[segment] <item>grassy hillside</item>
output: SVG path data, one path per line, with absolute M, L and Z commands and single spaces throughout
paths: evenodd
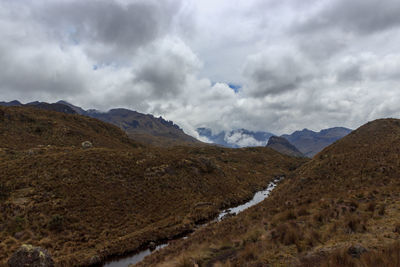
M 150 144 L 155 146 L 168 147 L 176 145 L 201 145 L 202 143 L 193 137 L 187 134 L 177 125 L 170 121 L 165 120 L 161 117 L 157 118 L 149 114 L 143 114 L 132 110 L 119 108 L 120 109 L 112 109 L 105 113 L 97 112 L 88 112 L 84 111 L 83 115 L 89 116 L 116 125 L 125 131 L 132 139 L 146 144 Z M 78 107 L 72 106 L 78 108 Z
M 209 266 L 219 262 L 220 266 L 261 266 L 267 264 L 274 266 L 400 266 L 400 260 L 400 192 L 400 120 L 392 119 L 384 119 L 368 123 L 322 151 L 301 167 L 289 178 L 280 184 L 267 200 L 237 216 L 198 231 L 187 240 L 179 241 L 146 260 L 142 265 L 155 265 L 162 262 L 162 266 L 190 266 L 195 262 L 201 266 Z
M 23 104 L 16 100 L 9 102 L 0 102 L 0 106 L 34 107 L 40 109 L 60 112 L 70 114 L 78 114 L 94 118 L 114 125 L 125 131 L 131 139 L 141 143 L 162 147 L 169 147 L 179 145 L 201 146 L 206 145 L 191 136 L 186 134 L 179 126 L 170 121 L 165 120 L 161 117 L 157 118 L 150 114 L 144 114 L 132 110 L 120 108 L 110 110 L 106 112 L 102 112 L 95 110 L 86 110 L 62 100 L 55 103 L 49 103 L 36 101 L 25 104 Z
M 134 146 L 135 142 L 129 139 L 125 133 L 117 127 L 100 121 L 96 119 L 75 115 L 66 114 L 59 112 L 49 111 L 32 107 L 0 107 L 0 148 L 23 149 L 37 148 L 37 146 L 73 146 L 80 147 L 82 142 L 87 141 L 92 142 L 95 147 L 119 148 L 125 148 Z
M 27 243 L 47 249 L 58 265 L 73 266 L 97 263 L 108 256 L 134 250 L 152 241 L 169 238 L 194 228 L 196 223 L 213 216 L 222 208 L 241 202 L 251 197 L 252 193 L 262 188 L 277 175 L 288 174 L 306 161 L 282 155 L 268 148 L 228 149 L 213 147 L 191 148 L 187 147 L 163 148 L 154 148 L 133 145 L 123 132 L 116 127 L 90 118 L 28 108 L 1 108 L 0 125 L 1 132 L 0 173 L 0 266 L 22 244 Z M 82 149 L 79 145 L 84 139 L 94 142 L 94 148 Z
M 280 136 L 286 139 L 297 148 L 298 148 L 300 152 L 306 156 L 311 158 L 322 150 L 326 147 L 345 136 L 351 132 L 351 130 L 346 128 L 340 127 L 333 127 L 335 128 L 324 129 L 319 132 L 315 132 L 307 129 L 303 129 L 302 131 L 297 131 L 289 135 L 288 134 Z

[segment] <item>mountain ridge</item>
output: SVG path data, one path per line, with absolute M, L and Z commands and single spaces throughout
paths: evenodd
M 291 156 L 300 157 L 304 157 L 304 155 L 292 144 L 286 139 L 282 137 L 281 137 L 274 136 L 270 137 L 266 146 L 267 147 L 271 148 L 283 154 L 285 154 Z
M 47 110 L 57 111 L 69 114 L 78 114 L 98 119 L 102 121 L 116 125 L 125 131 L 130 138 L 143 143 L 158 146 L 191 145 L 202 145 L 202 142 L 187 134 L 177 125 L 170 121 L 165 120 L 161 117 L 157 118 L 150 114 L 145 114 L 125 108 L 114 108 L 104 112 L 93 109 L 85 110 L 66 101 L 62 100 L 55 103 L 49 103 L 36 101 L 24 104 L 16 100 L 9 102 L 0 102 L 0 106 L 29 106 Z
M 318 132 L 313 131 L 306 128 L 300 131 L 296 131 L 291 134 L 285 134 L 280 136 L 286 139 L 298 149 L 303 154 L 308 157 L 312 157 L 326 147 L 331 144 L 349 134 L 353 130 L 343 127 L 333 127 L 331 128 L 323 129 Z
M 298 149 L 301 153 L 307 157 L 312 157 L 324 148 L 329 145 L 350 133 L 353 130 L 343 127 L 333 127 L 331 128 L 323 129 L 318 132 L 313 131 L 306 128 L 296 131 L 291 134 L 279 135 L 287 140 Z M 205 138 L 213 143 L 227 147 L 231 147 L 235 148 L 246 146 L 264 146 L 268 144 L 268 139 L 272 136 L 277 136 L 274 134 L 269 132 L 257 131 L 255 132 L 244 129 L 240 129 L 228 131 L 221 131 L 214 134 L 210 128 L 203 127 L 201 128 L 197 128 L 196 130 L 200 136 Z

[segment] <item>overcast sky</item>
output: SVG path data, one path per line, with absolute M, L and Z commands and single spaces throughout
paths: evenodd
M 241 1 L 227 0 L 126 0 L 82 1 L 0 0 L 0 84 L 1 100 L 40 101 L 56 101 L 62 99 L 83 107 L 105 110 L 114 107 L 124 107 L 164 117 L 177 123 L 189 134 L 196 135 L 194 129 L 198 127 L 211 127 L 214 131 L 241 128 L 269 131 L 278 134 L 305 128 L 316 130 L 334 126 L 357 127 L 370 120 L 383 117 L 400 117 L 400 0 L 245 0 Z

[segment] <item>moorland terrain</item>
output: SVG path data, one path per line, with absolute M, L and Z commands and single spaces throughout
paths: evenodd
M 380 119 L 366 124 L 325 149 L 295 171 L 279 185 L 266 200 L 236 216 L 208 226 L 196 232 L 187 239 L 178 241 L 146 258 L 137 266 L 320 266 L 400 266 L 400 119 Z
M 169 147 L 177 145 L 201 145 L 202 143 L 193 137 L 187 134 L 177 125 L 171 121 L 166 120 L 161 117 L 154 117 L 153 115 L 140 113 L 132 110 L 121 108 L 115 108 L 105 112 L 93 109 L 85 110 L 82 108 L 61 100 L 55 103 L 49 103 L 37 101 L 24 104 L 16 100 L 8 102 L 0 102 L 0 106 L 8 106 L 31 107 L 48 110 L 61 112 L 69 114 L 77 114 L 98 119 L 102 121 L 115 125 L 122 129 L 131 138 L 139 142 L 155 146 L 165 147 Z
M 167 148 L 148 146 L 131 139 L 118 127 L 95 119 L 76 114 L 69 114 L 24 106 L 20 107 L 0 107 L 0 264 L 6 264 L 8 258 L 23 244 L 30 244 L 48 250 L 57 266 L 85 266 L 99 263 L 110 256 L 121 254 L 146 246 L 153 241 L 169 239 L 192 230 L 199 223 L 215 216 L 219 210 L 249 199 L 255 191 L 262 189 L 276 176 L 288 175 L 308 159 L 289 157 L 266 147 L 254 148 L 232 149 L 205 145 L 196 147 L 180 146 Z M 80 146 L 84 141 L 90 141 L 92 146 Z

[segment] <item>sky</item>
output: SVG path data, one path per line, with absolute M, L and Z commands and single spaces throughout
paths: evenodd
M 27 102 L 35 100 L 53 102 L 62 99 L 87 109 L 94 108 L 105 111 L 111 108 L 124 107 L 172 120 L 193 136 L 197 136 L 196 127 L 209 127 L 215 132 L 243 128 L 254 131 L 267 131 L 277 134 L 290 133 L 296 130 L 306 128 L 317 130 L 335 126 L 342 126 L 354 129 L 371 120 L 384 117 L 400 117 L 400 0 L 242 0 L 89 0 L 85 1 L 69 0 L 0 0 L 0 101 L 18 100 Z

